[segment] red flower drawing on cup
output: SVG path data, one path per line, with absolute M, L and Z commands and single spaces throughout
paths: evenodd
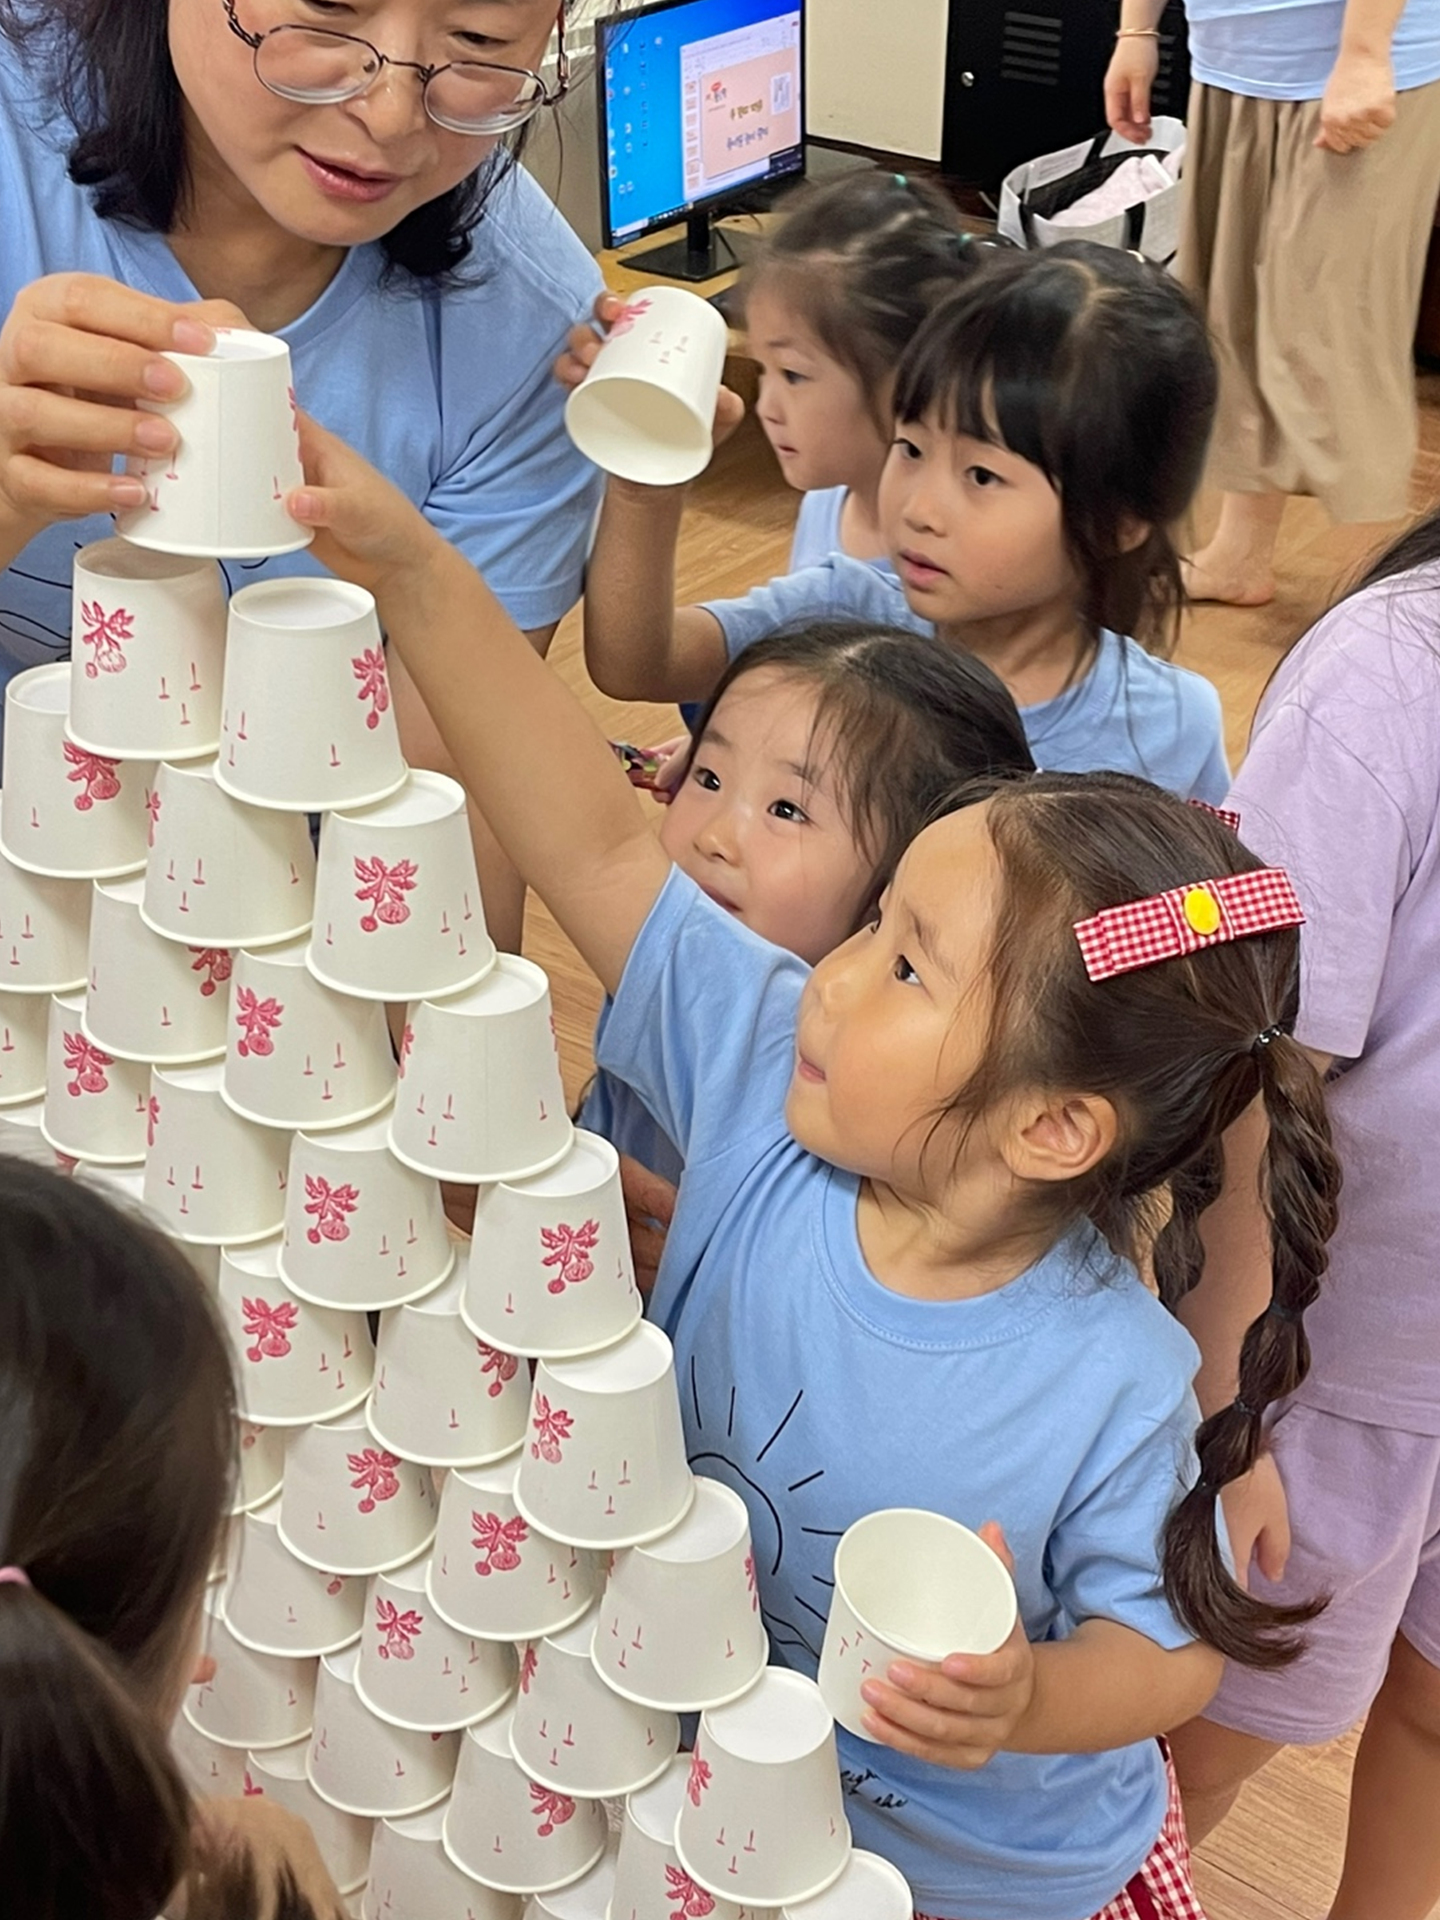
M 111 800 L 121 793 L 121 783 L 116 773 L 117 761 L 78 747 L 71 741 L 63 741 L 63 755 L 71 770 L 67 775 L 67 783 L 80 785 L 83 790 L 74 797 L 75 809 L 83 812 L 91 810 L 96 803 Z
M 747 1553 L 744 1563 L 744 1571 L 748 1589 L 751 1598 L 753 1611 L 759 1611 L 759 1600 L 755 1558 L 753 1550 Z
M 292 1302 L 283 1302 L 273 1307 L 260 1296 L 253 1299 L 242 1297 L 242 1314 L 245 1334 L 255 1341 L 255 1345 L 247 1349 L 246 1358 L 253 1363 L 259 1363 L 263 1358 L 283 1358 L 292 1351 L 288 1334 L 296 1329 L 298 1321 L 298 1309 Z
M 537 1836 L 543 1838 L 549 1838 L 558 1826 L 568 1823 L 575 1813 L 575 1801 L 563 1794 L 546 1789 L 535 1782 L 530 1785 L 531 1811 L 538 1819 Z
M 112 1057 L 102 1051 L 81 1032 L 62 1034 L 65 1070 L 72 1076 L 67 1082 L 67 1091 L 72 1097 L 105 1092 L 109 1085 L 104 1069 L 114 1064 Z
M 527 1645 L 521 1659 L 518 1678 L 518 1685 L 521 1693 L 527 1694 L 538 1665 L 538 1657 L 533 1645 Z
M 710 1783 L 712 1775 L 711 1767 L 702 1758 L 697 1748 L 693 1754 L 687 1784 L 687 1794 L 693 1805 L 699 1807 L 706 1789 Z
M 552 1409 L 547 1397 L 542 1393 L 537 1393 L 535 1399 L 535 1415 L 532 1424 L 539 1438 L 530 1444 L 532 1457 L 543 1459 L 551 1464 L 558 1464 L 562 1457 L 562 1443 L 570 1438 L 574 1416 L 562 1409 Z
M 395 1470 L 400 1464 L 399 1458 L 388 1451 L 368 1447 L 360 1452 L 346 1456 L 351 1472 L 356 1476 L 351 1482 L 352 1488 L 363 1491 L 364 1497 L 357 1503 L 358 1511 L 367 1514 L 374 1511 L 377 1504 L 395 1497 L 401 1484 Z
M 369 859 L 356 857 L 354 863 L 355 877 L 363 884 L 355 890 L 355 898 L 363 904 L 368 903 L 372 910 L 360 917 L 360 929 L 368 933 L 376 932 L 380 925 L 401 925 L 410 918 L 411 910 L 403 895 L 415 888 L 419 864 L 406 858 L 388 866 L 379 856 Z
M 273 995 L 260 1000 L 252 988 L 242 987 L 237 989 L 235 1019 L 242 1032 L 235 1049 L 240 1057 L 265 1057 L 274 1054 L 274 1044 L 269 1035 L 281 1025 L 284 1006 Z
M 123 608 L 107 614 L 100 602 L 81 602 L 82 644 L 93 649 L 93 657 L 84 661 L 85 678 L 96 679 L 101 671 L 112 674 L 124 671 L 127 664 L 124 645 L 133 638 L 133 616 Z
M 600 1225 L 594 1220 L 587 1220 L 579 1229 L 562 1223 L 553 1229 L 539 1228 L 542 1245 L 549 1250 L 541 1262 L 543 1268 L 558 1267 L 559 1272 L 548 1281 L 547 1288 L 552 1294 L 563 1293 L 566 1285 L 582 1283 L 594 1273 L 594 1262 L 588 1257 L 596 1248 Z
M 504 1384 L 514 1377 L 518 1369 L 518 1357 L 494 1348 L 477 1338 L 475 1344 L 482 1361 L 481 1370 L 482 1375 L 494 1373 L 495 1377 L 487 1387 L 487 1397 L 498 1397 L 503 1391 Z
M 371 648 L 352 660 L 352 669 L 359 684 L 356 698 L 371 701 L 372 710 L 366 718 L 366 727 L 372 731 L 379 726 L 380 715 L 390 707 L 390 693 L 383 651 L 379 648 Z
M 348 1215 L 355 1211 L 360 1197 L 358 1188 L 349 1183 L 334 1186 L 323 1177 L 306 1174 L 305 1179 L 307 1202 L 303 1211 L 315 1221 L 306 1231 L 306 1240 L 313 1245 L 319 1245 L 322 1241 L 341 1242 L 349 1237 Z
M 413 1640 L 423 1631 L 423 1615 L 414 1609 L 408 1609 L 403 1613 L 390 1601 L 376 1597 L 376 1624 L 380 1639 L 378 1655 L 381 1659 L 407 1661 L 414 1658 Z
M 495 1512 L 471 1512 L 472 1544 L 483 1556 L 475 1562 L 475 1573 L 483 1577 L 516 1569 L 522 1564 L 519 1548 L 528 1538 L 528 1524 L 520 1515 L 505 1521 Z
M 414 1028 L 408 1021 L 403 1027 L 399 1047 L 397 1069 L 397 1077 L 401 1079 L 405 1077 L 408 1060 L 413 1049 L 414 1039 Z
M 153 1147 L 155 1141 L 156 1127 L 160 1117 L 160 1103 L 157 1097 L 152 1094 L 147 1097 L 146 1107 L 147 1127 L 147 1147 Z
M 623 305 L 608 331 L 607 338 L 617 338 L 632 330 L 636 324 L 650 309 L 652 302 L 647 296 Z
M 218 985 L 230 980 L 233 967 L 233 956 L 229 950 L 221 948 L 189 948 L 193 956 L 191 971 L 205 974 L 205 978 L 200 984 L 199 990 L 202 997 L 209 998 L 215 996 Z M 151 796 L 155 801 L 158 810 L 159 795 Z
M 148 817 L 147 846 L 153 848 L 162 805 L 162 797 L 158 791 L 146 788 L 144 804 Z
M 701 1920 L 715 1911 L 715 1901 L 704 1889 L 700 1888 L 682 1868 L 668 1865 L 665 1870 L 667 1885 L 666 1899 L 677 1903 L 669 1920 Z

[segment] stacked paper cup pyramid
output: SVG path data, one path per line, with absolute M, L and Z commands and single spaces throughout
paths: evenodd
M 812 1920 L 909 1920 L 910 1896 L 894 1870 L 851 1852 L 829 1716 L 812 1681 L 768 1666 L 746 1511 L 737 1495 L 688 1471 L 670 1343 L 640 1316 L 614 1150 L 567 1119 L 545 975 L 489 941 L 460 788 L 402 762 L 373 602 L 360 589 L 314 574 L 225 592 L 217 558 L 281 552 L 304 543 L 282 500 L 300 477 L 287 349 L 260 335 L 233 333 L 205 361 L 180 358 L 192 387 L 173 412 L 181 451 L 146 468 L 148 503 L 75 561 L 73 660 L 20 675 L 6 693 L 6 788 L 0 799 L 0 1147 L 61 1161 L 161 1220 L 217 1297 L 241 1387 L 240 1477 L 227 1552 L 209 1594 L 214 1679 L 189 1695 L 174 1740 L 197 1792 L 266 1794 L 308 1819 L 352 1910 L 372 1920 L 727 1920 L 813 1901 Z M 480 1186 L 470 1246 L 447 1229 L 439 1180 Z M 680 1713 L 703 1713 L 694 1754 L 680 1754 Z M 617 1848 L 604 1804 L 627 1801 Z

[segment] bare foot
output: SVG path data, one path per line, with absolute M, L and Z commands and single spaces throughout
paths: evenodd
M 1206 549 L 1190 559 L 1181 559 L 1182 580 L 1187 597 L 1193 602 L 1216 602 L 1242 607 L 1262 607 L 1275 598 L 1276 586 L 1274 575 L 1268 566 L 1258 567 L 1228 561 Z

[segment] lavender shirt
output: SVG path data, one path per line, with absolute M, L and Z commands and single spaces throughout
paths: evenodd
M 1297 1400 L 1355 1420 L 1435 1436 L 1440 1430 L 1440 837 L 1440 563 L 1355 595 L 1322 619 L 1285 661 L 1263 700 L 1249 754 L 1233 787 L 1243 838 L 1258 854 L 1290 867 L 1308 917 L 1302 933 L 1302 998 L 1298 1038 L 1341 1062 L 1326 1094 L 1345 1173 L 1339 1225 L 1320 1302 L 1307 1314 L 1314 1364 Z

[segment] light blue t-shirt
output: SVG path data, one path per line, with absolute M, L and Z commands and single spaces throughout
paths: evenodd
M 802 493 L 789 558 L 789 571 L 799 572 L 823 562 L 830 554 L 842 552 L 841 517 L 848 490 L 844 485 L 831 488 L 810 490 Z
M 1296 101 L 1321 99 L 1339 51 L 1345 10 L 1344 0 L 1221 0 L 1186 0 L 1191 70 L 1194 80 L 1244 96 Z M 1413 89 L 1440 79 L 1440 0 L 1408 0 L 1396 29 L 1391 52 L 1397 90 Z
M 519 626 L 536 629 L 557 620 L 577 599 L 599 495 L 597 470 L 574 449 L 563 428 L 564 395 L 550 374 L 568 328 L 587 313 L 602 284 L 595 263 L 529 174 L 517 167 L 498 187 L 475 235 L 470 268 L 483 283 L 440 294 L 417 292 L 413 279 L 382 290 L 383 251 L 375 244 L 354 248 L 316 304 L 282 333 L 292 352 L 297 393 L 306 410 L 370 459 L 478 566 Z M 12 45 L 0 38 L 0 317 L 25 285 L 44 274 L 73 269 L 100 274 L 170 300 L 199 298 L 163 237 L 96 217 L 88 190 L 72 184 L 65 170 L 66 126 L 37 126 L 39 80 L 28 78 Z M 108 517 L 54 525 L 29 545 L 0 577 L 0 683 L 23 667 L 61 657 L 69 650 L 71 564 L 77 548 L 114 533 Z M 305 552 L 263 560 L 225 563 L 232 590 L 259 577 L 321 570 Z
M 687 1168 L 650 1312 L 674 1340 L 690 1465 L 745 1498 L 754 1536 L 764 1619 L 778 1660 L 813 1677 L 830 1600 L 835 1541 L 861 1515 L 895 1505 L 935 1509 L 971 1526 L 998 1519 L 1015 1554 L 1021 1611 L 1031 1640 L 1066 1638 L 1085 1619 L 1114 1619 L 1170 1650 L 1191 1640 L 1159 1593 L 1160 1537 L 1167 1514 L 1194 1476 L 1196 1350 L 1188 1335 L 1086 1226 L 1001 1290 L 973 1300 L 930 1302 L 890 1292 L 866 1268 L 856 1229 L 859 1182 L 800 1149 L 783 1122 L 805 964 L 738 925 L 673 871 L 633 949 L 597 1046 L 600 1063 L 634 1085 L 684 1155 Z M 979 1920 L 1073 1920 L 1101 1909 L 1137 1871 L 1157 1838 L 1167 1799 L 1161 1752 L 1153 1741 L 1103 1753 L 1036 1757 L 1004 1752 L 973 1774 L 932 1767 L 841 1732 L 840 1752 L 855 1843 L 890 1857 L 910 1881 L 919 1911 Z
M 1209 680 L 1147 653 L 1134 640 L 1105 631 L 1086 675 L 1051 700 L 1019 709 L 1036 765 L 1047 771 L 1118 771 L 1138 775 L 1181 796 L 1219 805 L 1229 787 L 1220 699 Z M 813 567 L 777 578 L 738 599 L 705 603 L 722 627 L 729 658 L 779 628 L 805 620 L 838 616 L 902 627 L 930 637 L 935 628 L 911 610 L 897 575 L 838 552 Z

